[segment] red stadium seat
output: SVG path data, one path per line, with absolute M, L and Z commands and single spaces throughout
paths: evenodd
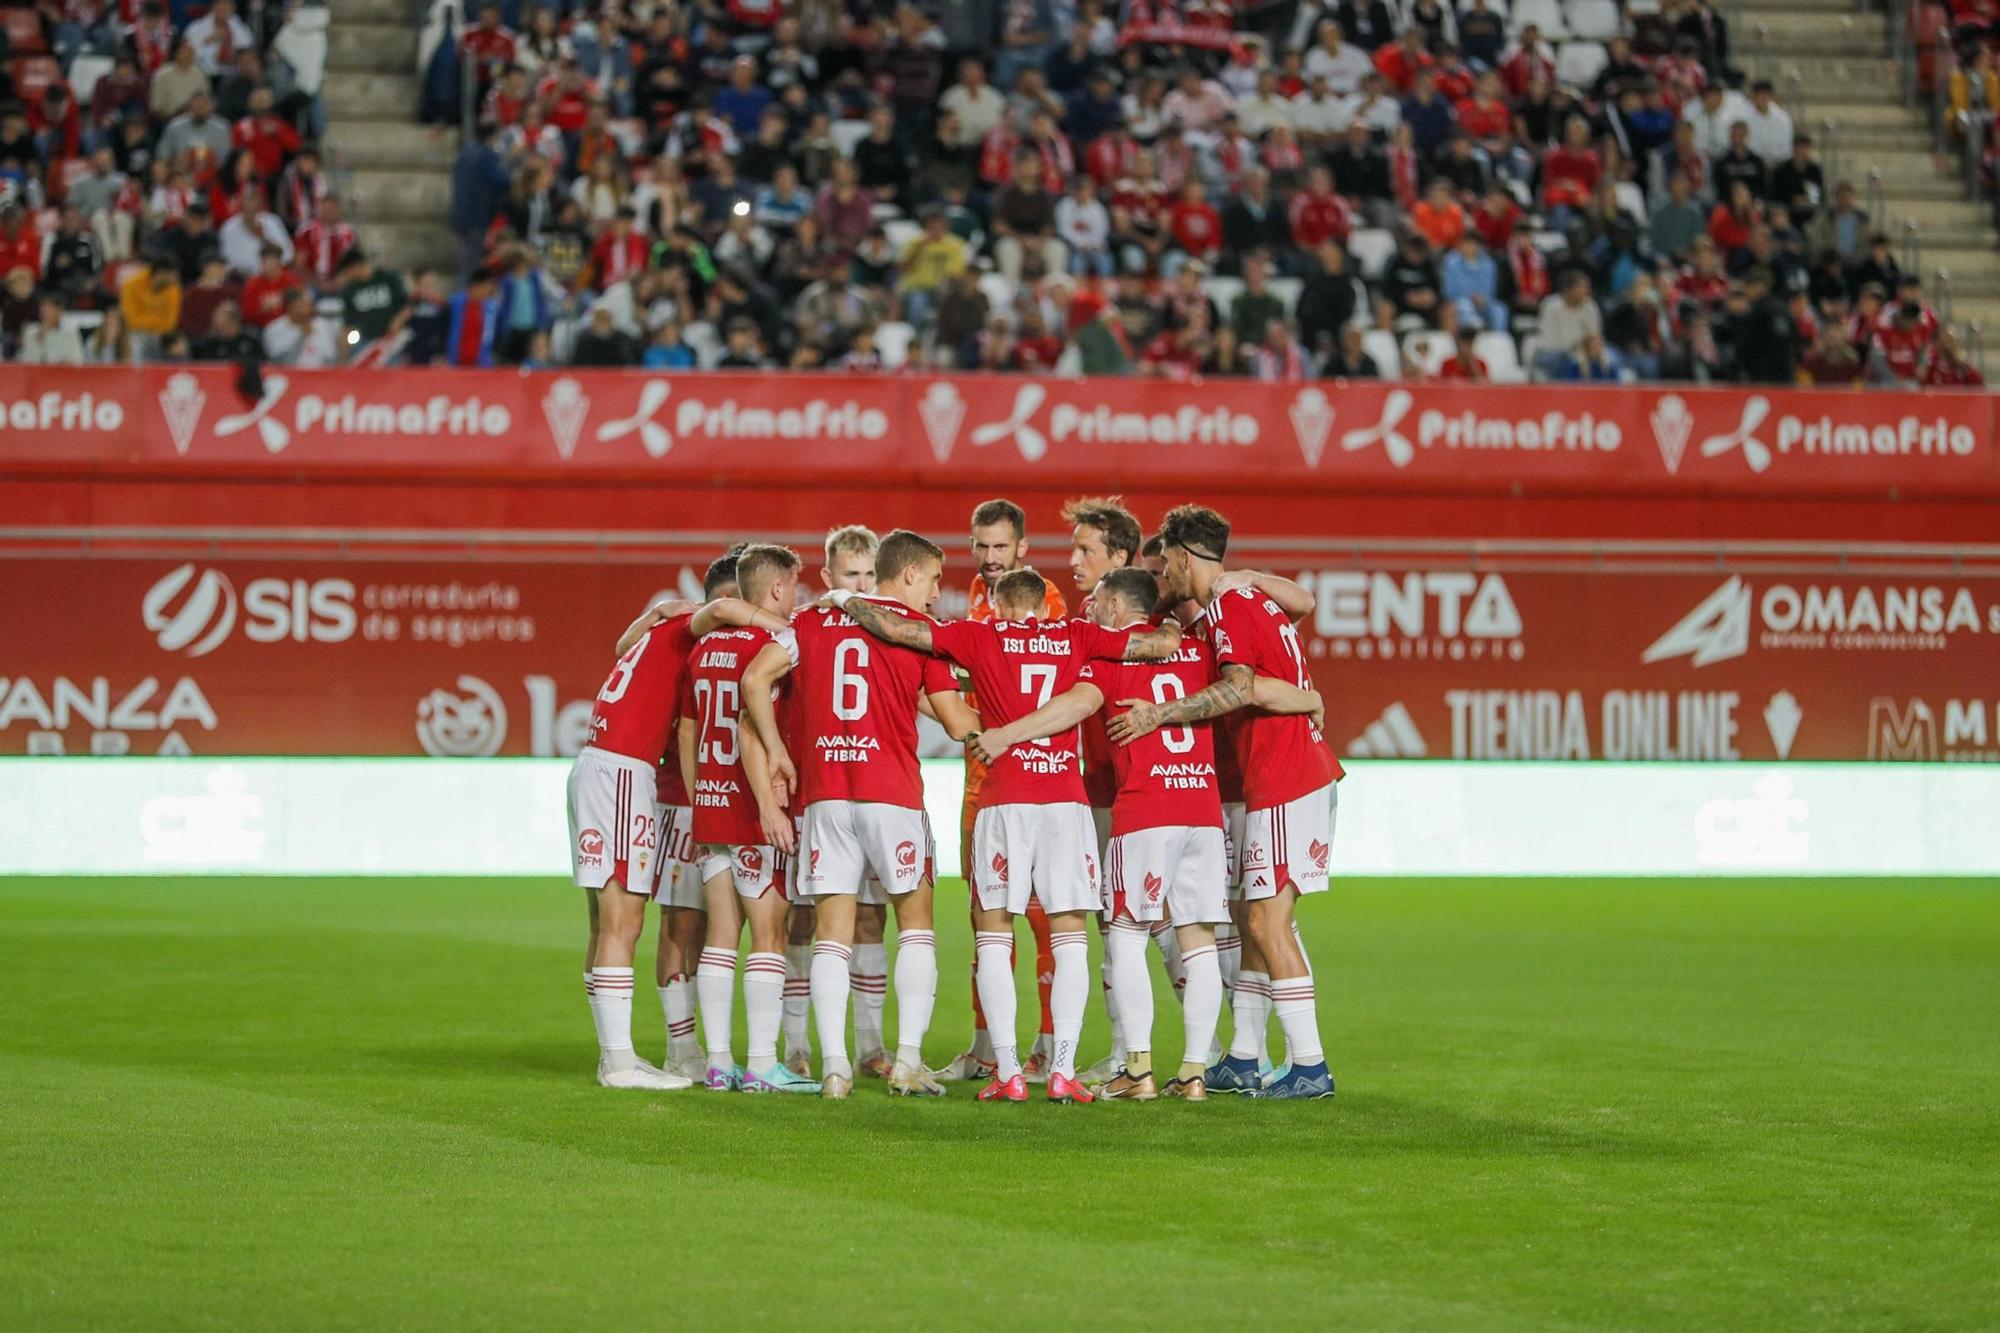
M 12 71 L 18 95 L 24 99 L 38 99 L 46 88 L 52 84 L 61 81 L 61 68 L 53 57 L 42 55 L 14 59 Z
M 12 53 L 17 56 L 41 55 L 48 50 L 39 16 L 29 7 L 10 7 L 0 13 L 0 24 L 4 24 L 4 28 Z

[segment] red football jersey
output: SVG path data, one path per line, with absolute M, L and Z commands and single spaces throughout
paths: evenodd
M 959 622 L 938 625 L 933 631 L 934 651 L 970 672 L 983 726 L 1003 726 L 1025 716 L 1073 686 L 1083 665 L 1093 658 L 1122 658 L 1131 630 L 1109 631 L 1084 618 L 1057 620 Z M 1082 803 L 1087 799 L 1082 779 L 1080 735 L 1074 727 L 1069 732 L 1016 745 L 991 766 L 980 789 L 980 808 L 1003 804 Z
M 800 807 L 828 799 L 871 802 L 923 809 L 923 788 L 917 752 L 917 696 L 957 691 L 950 668 L 939 659 L 875 639 L 841 611 L 813 608 L 799 615 L 779 641 L 786 644 L 797 665 L 792 677 L 797 738 L 790 751 L 800 776 Z M 870 598 L 900 614 L 914 615 L 899 602 Z
M 693 617 L 684 614 L 653 626 L 619 659 L 596 697 L 591 719 L 591 746 L 655 765 L 678 752 L 673 742 L 677 704 L 686 664 L 695 642 L 688 628 Z
M 1319 789 L 1342 775 L 1318 728 L 1304 715 L 1275 715 L 1247 706 L 1225 716 L 1224 723 L 1242 775 L 1244 802 L 1252 810 L 1281 805 Z M 1216 598 L 1202 615 L 1208 622 L 1217 668 L 1233 663 L 1247 665 L 1260 674 L 1308 689 L 1313 687 L 1296 630 L 1277 603 L 1251 589 L 1239 589 Z
M 1222 813 L 1212 727 L 1206 723 L 1163 727 L 1114 752 L 1117 790 L 1111 828 L 1114 836 L 1154 827 L 1222 827 Z M 1089 662 L 1078 678 L 1098 686 L 1106 702 L 1095 718 L 1109 720 L 1127 711 L 1118 701 L 1135 698 L 1165 703 L 1199 693 L 1215 679 L 1211 648 L 1200 638 L 1188 637 L 1174 655 L 1162 662 Z
M 696 646 L 687 671 L 696 727 L 696 786 L 693 796 L 693 837 L 698 844 L 755 845 L 764 842 L 756 801 L 741 762 L 741 678 L 744 670 L 773 636 L 760 628 L 718 630 L 703 637 Z

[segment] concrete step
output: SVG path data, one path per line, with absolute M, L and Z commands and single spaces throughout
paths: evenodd
M 365 227 L 363 240 L 370 250 L 382 256 L 389 265 L 407 272 L 424 267 L 443 269 L 448 276 L 455 274 L 456 242 L 449 230 L 440 224 L 377 222 L 370 220 Z
M 1799 76 L 1808 114 L 1817 114 L 1817 101 L 1822 92 L 1849 89 L 1894 88 L 1894 65 L 1879 53 L 1861 56 L 1832 56 L 1805 54 L 1773 58 L 1770 74 L 1781 97 L 1791 99 L 1793 92 L 1789 79 L 1795 73 Z M 1789 104 L 1796 120 L 1799 107 Z
M 457 152 L 459 135 L 455 129 L 435 134 L 431 128 L 405 120 L 343 118 L 331 127 L 329 137 L 343 165 L 352 169 L 431 170 L 448 173 Z
M 1744 55 L 1757 55 L 1761 48 L 1774 52 L 1840 43 L 1857 47 L 1863 52 L 1886 53 L 1885 30 L 1882 21 L 1876 16 L 1829 14 L 1819 10 L 1774 9 L 1743 12 L 1741 19 L 1732 23 L 1732 53 L 1740 41 Z
M 1991 212 L 1983 205 L 1963 200 L 1915 200 L 1905 197 L 1891 196 L 1886 207 L 1886 230 L 1893 235 L 1898 234 L 1904 222 L 1913 221 L 1919 225 L 1921 235 L 1970 231 L 1992 226 Z
M 1733 25 L 1739 23 L 1753 23 L 1766 15 L 1775 14 L 1782 16 L 1811 12 L 1836 18 L 1850 16 L 1871 21 L 1880 29 L 1883 22 L 1882 16 L 1856 0 L 1773 0 L 1769 3 L 1742 4 L 1731 10 L 1730 21 Z
M 340 0 L 338 19 L 329 30 L 330 34 L 346 23 L 388 23 L 407 24 L 414 32 L 421 20 L 421 14 L 430 7 L 415 0 Z
M 367 217 L 388 220 L 429 220 L 442 223 L 449 214 L 451 186 L 449 173 L 430 170 L 406 171 L 356 168 L 351 175 L 351 190 L 362 199 Z
M 328 72 L 334 75 L 358 72 L 414 73 L 419 30 L 406 22 L 363 22 L 342 20 L 328 29 Z
M 1891 90 L 1846 86 L 1822 88 L 1814 87 L 1809 90 L 1806 117 L 1814 126 L 1829 116 L 1845 127 L 1905 130 L 1923 125 L 1916 112 L 1900 103 Z
M 2000 362 L 2000 325 L 2000 300 L 1980 299 L 1954 299 L 1949 319 L 1963 330 L 1977 324 L 1988 342 L 1989 365 Z
M 322 97 L 330 120 L 336 123 L 349 118 L 374 118 L 407 117 L 414 122 L 420 98 L 420 84 L 414 73 L 397 74 L 370 72 L 330 75 L 324 85 Z

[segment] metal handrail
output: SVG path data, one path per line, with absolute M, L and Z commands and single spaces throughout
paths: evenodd
M 1838 182 L 1842 177 L 1842 151 L 1839 126 L 1832 117 L 1827 117 L 1821 123 L 1821 137 L 1823 144 L 1822 162 L 1828 179 Z
M 1935 273 L 1937 297 L 1936 306 L 1941 321 L 1948 324 L 1952 321 L 1955 305 L 1954 290 L 1948 269 L 1941 267 Z
M 1977 320 L 1968 322 L 1966 329 L 1966 353 L 1984 379 L 1986 369 L 1982 328 Z
M 1800 70 L 1795 66 L 1788 69 L 1785 79 L 1789 92 L 1789 101 L 1795 123 L 1805 123 L 1809 118 L 1809 109 L 1806 96 L 1804 79 Z
M 1899 259 L 1899 266 L 1905 272 L 1920 275 L 1922 270 L 1921 228 L 1915 219 L 1905 219 L 1900 238 L 1902 253 Z
M 1878 167 L 1870 170 L 1867 180 L 1867 192 L 1868 212 L 1878 228 L 1887 228 L 1885 179 L 1882 172 Z

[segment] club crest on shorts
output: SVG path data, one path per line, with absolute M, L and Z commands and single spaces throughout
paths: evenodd
M 1265 849 L 1261 844 L 1254 842 L 1247 842 L 1242 851 L 1242 866 L 1243 870 L 1260 869 L 1265 866 Z

